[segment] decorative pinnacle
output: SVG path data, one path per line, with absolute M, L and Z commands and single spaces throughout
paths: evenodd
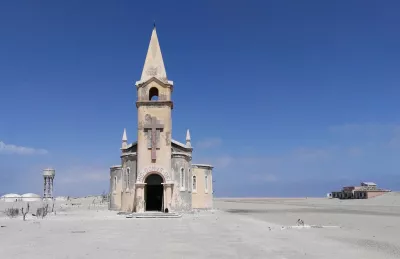
M 123 142 L 127 142 L 127 138 L 126 129 L 124 128 L 122 140 Z
M 191 147 L 191 140 L 190 133 L 189 129 L 187 129 L 186 138 L 186 146 Z
M 186 137 L 186 141 L 191 141 L 190 132 L 188 128 L 187 130 Z

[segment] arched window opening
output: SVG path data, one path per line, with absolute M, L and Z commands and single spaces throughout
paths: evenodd
M 205 193 L 208 193 L 208 177 L 209 176 L 205 175 Z
M 129 166 L 126 170 L 126 188 L 129 189 L 130 187 L 130 170 Z
M 195 192 L 197 191 L 197 182 L 195 174 L 192 178 L 192 191 Z
M 114 192 L 116 190 L 117 186 L 117 178 L 115 175 L 114 180 Z
M 187 188 L 189 191 L 190 187 L 190 180 L 192 176 L 190 167 L 188 170 L 186 185 L 187 183 Z
M 154 87 L 152 87 L 149 91 L 149 101 L 155 101 L 159 100 L 159 93 L 158 88 Z
M 181 168 L 180 171 L 180 187 L 181 191 L 185 190 L 185 179 L 184 168 Z

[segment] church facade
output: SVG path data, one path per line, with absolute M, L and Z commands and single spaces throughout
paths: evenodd
M 140 81 L 136 81 L 137 99 L 136 103 L 138 123 L 137 132 L 138 138 L 136 142 L 128 143 L 127 134 L 124 128 L 121 151 L 121 164 L 110 168 L 110 202 L 109 209 L 130 212 L 161 211 L 189 211 L 193 209 L 207 209 L 213 207 L 213 188 L 212 173 L 213 167 L 209 165 L 192 163 L 192 149 L 190 133 L 187 129 L 185 144 L 172 139 L 172 115 L 173 103 L 172 99 L 173 81 L 168 80 L 157 35 L 155 26 L 152 32 L 149 46 Z

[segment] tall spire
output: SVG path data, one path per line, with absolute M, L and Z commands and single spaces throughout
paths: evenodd
M 191 138 L 189 129 L 187 129 L 186 136 L 186 145 L 187 147 L 191 147 Z
M 127 135 L 125 127 L 124 129 L 122 139 L 122 147 L 124 150 L 127 146 L 127 140 L 128 142 Z
M 153 77 L 159 79 L 160 81 L 167 82 L 167 76 L 164 64 L 160 47 L 158 37 L 156 31 L 155 22 L 154 25 L 149 45 L 148 50 L 143 69 L 140 82 L 144 82 L 148 80 Z

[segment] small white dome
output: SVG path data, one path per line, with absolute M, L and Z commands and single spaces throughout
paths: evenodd
M 19 201 L 21 200 L 21 196 L 19 194 L 9 193 L 11 194 L 6 194 L 2 196 L 1 195 L 1 200 L 5 201 L 6 202 L 12 202 Z
M 41 196 L 33 193 L 25 193 L 27 194 L 23 194 L 21 197 L 22 201 L 40 201 L 42 199 Z
M 29 198 L 27 197 L 31 198 L 33 197 L 36 198 L 41 198 L 41 196 L 33 193 L 27 193 L 20 196 L 23 198 Z
M 1 197 L 2 198 L 21 198 L 21 195 L 12 193 L 8 194 L 6 194 Z

